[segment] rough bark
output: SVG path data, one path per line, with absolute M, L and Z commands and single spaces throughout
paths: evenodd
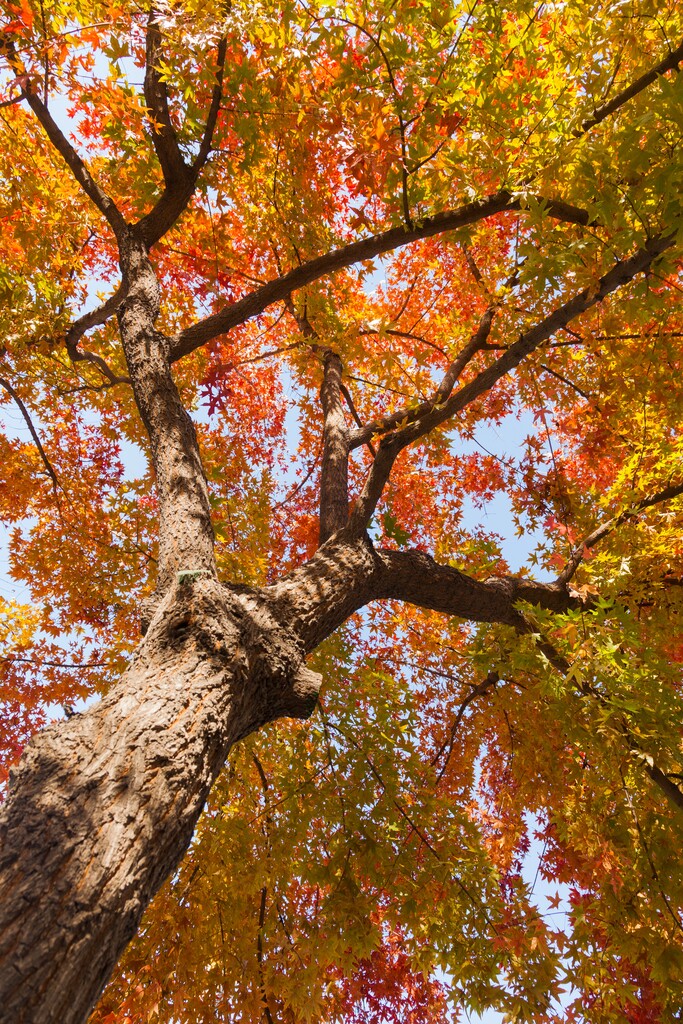
M 95 709 L 49 727 L 32 740 L 11 783 L 11 793 L 0 818 L 0 987 L 4 1020 L 19 1024 L 74 1024 L 85 1020 L 154 893 L 183 856 L 212 784 L 234 742 L 270 720 L 281 716 L 308 717 L 315 705 L 319 677 L 303 667 L 301 644 L 293 632 L 277 622 L 257 594 L 236 594 L 206 575 L 175 586 L 164 600 L 126 675 Z
M 390 598 L 483 622 L 521 623 L 516 604 L 521 598 L 558 611 L 578 604 L 565 588 L 512 578 L 478 581 L 417 551 L 399 552 L 374 548 L 367 536 L 355 539 L 344 529 L 322 546 L 310 561 L 263 590 L 224 586 L 207 569 L 176 578 L 159 605 L 147 634 L 118 685 L 92 710 L 50 727 L 32 739 L 11 782 L 10 796 L 0 815 L 0 991 L 6 1019 L 16 1024 L 78 1024 L 86 1019 L 155 892 L 181 860 L 214 781 L 234 743 L 267 722 L 282 717 L 308 718 L 315 706 L 321 677 L 305 668 L 304 657 L 368 601 Z
M 194 427 L 180 399 L 171 374 L 168 351 L 168 339 L 154 328 L 159 309 L 159 287 L 144 242 L 131 231 L 121 247 L 121 263 L 127 295 L 118 312 L 120 331 L 137 405 L 149 437 L 160 508 L 159 552 L 157 592 L 163 595 L 177 572 L 204 570 L 215 575 L 214 540 L 207 486 Z
M 320 544 L 324 543 L 338 530 L 345 526 L 348 518 L 348 461 L 349 455 L 348 434 L 341 397 L 342 365 L 340 357 L 329 349 L 324 355 L 324 376 L 321 391 L 321 400 L 324 416 L 323 449 L 320 488 Z

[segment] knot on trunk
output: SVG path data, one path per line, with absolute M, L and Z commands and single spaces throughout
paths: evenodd
M 242 588 L 240 592 L 231 591 L 231 597 L 239 609 L 241 645 L 248 660 L 250 679 L 257 689 L 262 706 L 263 722 L 273 721 L 281 717 L 308 719 L 315 709 L 322 680 L 321 675 L 307 668 L 304 663 L 304 649 L 302 641 L 294 631 L 276 617 L 273 608 L 261 591 Z
M 164 660 L 201 658 L 220 670 L 222 665 L 233 679 L 239 675 L 240 683 L 235 687 L 251 730 L 282 717 L 308 719 L 315 709 L 322 677 L 304 666 L 304 645 L 294 630 L 275 613 L 273 603 L 259 589 L 224 585 L 206 572 L 194 571 L 180 574 L 173 589 L 159 607 L 147 637 L 151 646 L 158 637 L 157 656 Z

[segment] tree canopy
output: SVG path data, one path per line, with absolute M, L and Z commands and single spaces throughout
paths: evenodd
M 0 507 L 17 594 L 0 600 L 2 769 L 6 792 L 0 846 L 0 993 L 13 1021 L 85 1021 L 101 1024 L 228 1022 L 444 1022 L 493 1008 L 508 1022 L 656 1023 L 678 1020 L 683 1000 L 683 603 L 683 275 L 683 9 L 676 1 L 356 0 L 334 7 L 315 0 L 161 0 L 157 3 L 3 0 L 0 28 Z

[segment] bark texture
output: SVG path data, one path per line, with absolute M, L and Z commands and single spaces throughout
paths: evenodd
M 11 783 L 11 794 L 0 815 L 0 987 L 6 1019 L 14 1024 L 76 1024 L 86 1019 L 152 897 L 183 856 L 212 785 L 233 743 L 268 722 L 281 717 L 308 718 L 315 706 L 321 677 L 305 668 L 304 657 L 358 609 L 374 599 L 394 598 L 478 620 L 517 623 L 516 602 L 522 595 L 552 607 L 569 606 L 573 599 L 551 588 L 511 579 L 479 582 L 418 552 L 375 550 L 367 537 L 350 541 L 341 530 L 307 563 L 263 590 L 224 586 L 207 570 L 183 575 L 160 602 L 147 634 L 118 685 L 92 710 L 51 726 L 32 739 Z
M 342 365 L 340 357 L 329 349 L 324 355 L 324 376 L 321 391 L 321 401 L 324 417 L 323 444 L 320 490 L 320 544 L 325 543 L 338 529 L 345 527 L 348 517 L 348 468 L 349 446 L 341 395 Z
M 4 1020 L 19 1024 L 74 1024 L 85 1020 L 154 893 L 183 857 L 212 784 L 233 743 L 271 719 L 286 715 L 306 718 L 315 706 L 319 677 L 304 668 L 301 645 L 295 634 L 277 621 L 261 597 L 232 592 L 206 574 L 176 586 L 163 601 L 125 677 L 95 709 L 49 727 L 32 740 L 11 785 L 11 795 L 0 817 L 0 986 Z
M 270 587 L 259 589 L 223 586 L 207 569 L 181 576 L 160 602 L 147 634 L 118 685 L 96 708 L 50 727 L 32 739 L 11 782 L 11 794 L 0 815 L 0 990 L 6 1019 L 14 1024 L 75 1024 L 85 1021 L 152 897 L 182 858 L 212 785 L 234 743 L 266 723 L 281 717 L 307 718 L 314 710 L 321 678 L 303 664 L 306 656 L 358 609 L 374 599 L 396 599 L 477 621 L 525 624 L 516 604 L 521 598 L 557 611 L 578 604 L 565 588 L 509 578 L 478 581 L 417 551 L 399 552 L 374 548 L 366 535 L 356 540 L 342 530 L 320 548 L 314 557 Z
M 172 583 L 176 572 L 203 570 L 215 574 L 214 540 L 207 486 L 193 424 L 180 399 L 171 374 L 168 353 L 168 339 L 155 329 L 160 299 L 159 286 L 144 243 L 134 232 L 130 233 L 121 248 L 121 263 L 128 294 L 118 312 L 120 331 L 137 405 L 149 437 L 160 508 L 158 593 L 163 594 Z

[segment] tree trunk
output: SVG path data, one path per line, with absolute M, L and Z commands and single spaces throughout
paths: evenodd
M 515 601 L 522 595 L 546 607 L 567 607 L 572 600 L 552 587 L 511 579 L 476 581 L 422 553 L 376 550 L 366 535 L 350 540 L 342 529 L 318 550 L 313 559 L 262 590 L 221 584 L 206 568 L 181 573 L 158 605 L 148 631 L 120 682 L 96 707 L 65 722 L 55 723 L 31 740 L 10 785 L 10 796 L 0 815 L 0 1005 L 11 1024 L 78 1024 L 85 1021 L 152 897 L 186 852 L 201 809 L 233 743 L 268 722 L 281 717 L 308 718 L 314 709 L 321 679 L 304 666 L 304 658 L 356 611 L 374 599 L 398 599 L 478 621 L 518 622 Z
M 302 648 L 295 635 L 275 621 L 259 594 L 237 594 L 205 574 L 178 584 L 164 599 L 127 673 L 96 709 L 52 725 L 32 739 L 11 783 L 11 791 L 0 820 L 0 995 L 3 1019 L 14 1024 L 74 1024 L 85 1021 L 152 897 L 183 856 L 210 789 L 233 743 L 269 720 L 282 716 L 307 718 L 315 706 L 319 677 L 302 667 Z

